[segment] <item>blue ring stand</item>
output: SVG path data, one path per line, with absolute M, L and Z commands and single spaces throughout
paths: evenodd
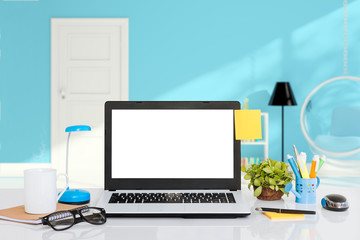
M 68 188 L 60 198 L 58 202 L 61 203 L 67 204 L 78 205 L 86 204 L 90 202 L 90 194 L 89 192 L 85 190 L 75 189 L 70 189 Z

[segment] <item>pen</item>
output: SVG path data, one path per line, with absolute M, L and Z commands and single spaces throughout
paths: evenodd
M 293 157 L 289 155 L 287 155 L 287 158 L 294 173 L 296 177 L 297 178 L 301 178 L 299 171 L 295 163 L 295 161 Z
M 316 176 L 317 171 L 319 164 L 319 155 L 314 155 L 311 166 L 310 177 L 311 178 L 315 178 Z
M 308 179 L 309 178 L 309 174 L 306 166 L 306 153 L 302 152 L 301 152 L 298 158 L 298 163 L 302 178 Z
M 324 155 L 322 155 L 319 160 L 319 165 L 317 170 L 318 172 L 326 160 L 326 156 Z
M 270 208 L 258 207 L 254 210 L 265 212 L 269 212 L 284 213 L 301 214 L 316 214 L 316 211 L 303 210 L 291 209 L 286 209 Z

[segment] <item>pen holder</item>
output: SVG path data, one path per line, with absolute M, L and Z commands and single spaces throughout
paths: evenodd
M 320 184 L 320 180 L 317 176 L 316 178 L 308 178 L 310 179 L 298 178 L 296 180 L 296 191 L 292 188 L 292 184 L 288 183 L 285 187 L 285 191 L 287 192 L 291 191 L 296 197 L 296 201 L 297 203 L 306 204 L 314 204 L 316 201 L 316 190 Z

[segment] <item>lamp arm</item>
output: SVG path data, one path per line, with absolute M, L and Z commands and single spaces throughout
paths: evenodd
M 69 176 L 68 173 L 68 162 L 69 146 L 69 141 L 71 134 L 71 132 L 69 132 L 67 140 L 66 153 L 66 175 Z M 67 177 L 66 180 L 66 185 L 69 186 L 69 177 Z

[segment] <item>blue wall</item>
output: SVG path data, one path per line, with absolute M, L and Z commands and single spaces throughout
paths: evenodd
M 242 102 L 248 96 L 250 100 L 249 108 L 257 108 L 270 113 L 270 158 L 281 160 L 281 108 L 266 106 L 276 81 L 287 81 L 291 82 L 299 106 L 285 108 L 285 152 L 290 152 L 292 144 L 296 144 L 299 150 L 309 152 L 308 146 L 300 130 L 299 116 L 301 106 L 307 94 L 319 83 L 336 76 L 342 75 L 342 21 L 342 1 L 330 0 L 306 0 L 298 1 L 276 0 L 241 1 L 237 0 L 184 0 L 180 1 L 158 0 L 41 0 L 35 2 L 10 2 L 0 1 L 0 47 L 1 51 L 0 66 L 0 95 L 1 109 L 0 132 L 0 162 L 50 162 L 50 17 L 128 17 L 130 26 L 130 100 L 238 100 Z M 360 6 L 359 1 L 349 1 L 349 75 L 359 76 L 360 54 Z

